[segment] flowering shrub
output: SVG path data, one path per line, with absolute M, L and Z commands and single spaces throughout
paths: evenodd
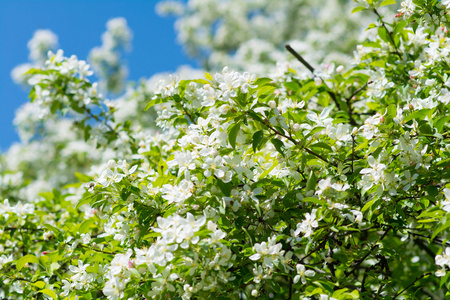
M 37 192 L 27 186 L 47 178 L 39 172 L 24 178 L 19 170 L 34 160 L 25 157 L 17 162 L 15 170 L 2 169 L 2 201 L 0 205 L 0 294 L 5 299 L 38 299 L 44 297 L 56 299 L 341 299 L 443 299 L 449 295 L 450 246 L 448 242 L 450 205 L 449 76 L 448 1 L 422 0 L 404 1 L 394 21 L 386 23 L 378 8 L 394 1 L 360 1 L 354 11 L 372 12 L 378 19 L 370 26 L 378 34 L 356 47 L 353 66 L 322 65 L 315 68 L 287 44 L 286 50 L 300 62 L 263 77 L 227 68 L 199 79 L 182 79 L 170 75 L 152 88 L 150 82 L 144 83 L 116 101 L 106 100 L 89 79 L 90 68 L 83 60 L 50 52 L 46 64 L 28 71 L 32 103 L 45 122 L 73 122 L 80 151 L 89 153 L 89 157 L 75 157 L 77 183 L 56 176 L 65 169 L 55 168 L 46 192 Z M 60 149 L 51 150 L 64 156 L 67 143 L 57 140 Z M 43 139 L 52 130 L 47 129 L 37 135 Z M 3 159 L 6 166 L 13 155 L 8 153 Z M 111 29 L 121 22 L 110 22 Z

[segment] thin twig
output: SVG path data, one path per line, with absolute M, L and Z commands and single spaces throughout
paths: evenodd
M 316 153 L 308 148 L 301 145 L 301 143 L 296 141 L 296 140 L 289 136 L 279 131 L 270 125 L 268 121 L 264 123 L 262 123 L 278 135 L 286 138 L 292 142 L 296 145 L 298 145 L 307 152 L 312 155 L 316 157 L 329 164 L 335 165 L 331 163 L 327 159 L 319 154 Z
M 374 12 L 378 17 L 382 25 L 385 29 L 388 34 L 388 35 L 395 50 L 395 54 L 397 54 L 401 60 L 402 58 L 402 56 L 399 51 L 392 36 L 392 34 L 387 27 L 385 23 L 382 19 L 382 18 L 376 9 L 374 8 L 373 10 Z
M 422 240 L 418 239 L 413 239 L 414 243 L 416 244 L 423 250 L 434 260 L 436 255 L 431 249 L 424 244 Z
M 189 114 L 187 110 L 182 104 L 183 111 L 184 111 L 186 115 L 193 124 L 195 123 L 193 118 L 190 113 Z
M 425 277 L 426 276 L 428 276 L 432 274 L 431 272 L 428 272 L 418 277 L 410 284 L 402 290 L 396 294 L 393 298 L 393 300 L 394 300 L 404 292 L 412 286 L 419 280 Z
M 369 81 L 364 84 L 364 85 L 353 92 L 352 95 L 347 98 L 346 99 L 347 102 L 352 101 L 350 100 L 360 92 L 365 89 L 368 85 L 369 84 L 373 83 L 373 81 Z
M 326 82 L 319 76 L 318 76 L 314 73 L 315 69 L 298 53 L 288 44 L 286 44 L 285 47 L 289 52 L 307 68 L 311 71 L 314 77 L 318 77 L 319 78 L 324 82 Z M 338 110 L 341 110 L 341 106 L 338 99 L 337 95 L 333 92 L 329 90 L 328 91 L 329 88 L 326 83 L 325 85 L 328 89 L 326 91 L 335 103 Z M 351 124 L 351 125 L 356 126 L 357 124 L 353 118 L 350 109 L 349 110 L 349 120 Z
M 377 243 L 384 239 L 384 238 L 388 233 L 390 231 L 391 227 L 388 227 L 388 228 L 377 242 L 373 245 L 365 256 L 357 261 L 356 265 L 349 271 L 344 272 L 345 276 L 346 276 L 350 275 L 358 269 L 358 268 L 373 251 L 378 247 Z
M 412 228 L 408 230 L 408 231 L 409 233 L 410 234 L 415 236 L 424 238 L 429 239 L 431 239 L 431 236 L 428 236 L 412 232 L 409 231 L 410 230 L 412 230 Z M 442 244 L 443 242 L 443 240 L 436 238 L 431 241 L 437 244 Z M 446 242 L 445 244 L 446 246 L 450 246 L 450 242 Z
M 334 265 L 333 258 L 333 250 L 331 246 L 331 244 L 329 241 L 328 246 L 328 252 L 327 256 L 331 259 L 331 262 L 327 264 L 330 270 L 331 274 L 334 278 L 336 278 Z M 334 240 L 334 237 L 333 238 Z
M 100 122 L 101 122 L 100 118 L 97 116 L 93 114 L 85 107 L 85 111 L 89 117 L 93 118 L 95 121 Z M 107 123 L 107 119 L 106 119 L 101 123 L 105 123 L 104 124 L 110 131 L 114 132 L 114 129 Z
M 89 249 L 94 251 L 106 254 L 115 255 L 119 253 L 116 252 L 109 252 L 98 249 L 92 248 L 89 247 L 81 244 L 79 244 L 78 247 Z
M 298 262 L 303 264 L 304 260 L 324 247 L 327 241 L 328 236 L 327 238 L 326 236 L 322 242 L 322 243 L 317 246 L 317 248 L 312 251 L 299 260 L 300 261 Z
M 355 96 L 361 91 L 367 87 L 367 85 L 371 82 L 367 82 L 361 87 L 354 91 L 350 97 L 346 98 L 346 101 L 348 112 L 350 124 L 353 126 L 357 126 L 357 124 L 353 117 L 352 104 L 351 99 Z
M 285 47 L 293 56 L 297 58 L 297 60 L 298 60 L 313 73 L 314 73 L 315 69 L 299 54 L 288 44 L 286 44 Z

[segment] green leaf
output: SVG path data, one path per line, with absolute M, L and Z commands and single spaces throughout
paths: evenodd
M 38 258 L 36 256 L 29 254 L 24 256 L 18 260 L 17 260 L 16 264 L 16 268 L 19 272 L 25 265 L 25 264 L 30 263 L 34 263 L 38 264 L 39 262 Z
M 76 209 L 80 208 L 82 206 L 91 202 L 96 195 L 92 194 L 87 195 L 89 196 L 84 197 L 81 199 L 79 201 L 76 206 Z
M 358 12 L 365 10 L 366 10 L 366 8 L 362 6 L 359 6 L 355 8 L 351 11 L 352 14 Z
M 285 82 L 284 85 L 286 88 L 287 89 L 291 91 L 297 92 L 299 88 L 300 87 L 298 83 L 294 81 L 290 81 L 292 82 Z
M 372 200 L 366 203 L 361 210 L 362 214 L 363 213 L 371 207 L 377 199 L 372 199 Z
M 40 289 L 43 289 L 45 286 L 45 282 L 43 281 L 38 281 L 34 283 L 33 284 L 33 285 Z
M 381 25 L 378 29 L 378 34 L 381 39 L 385 42 L 389 44 L 393 44 L 392 43 L 388 37 L 388 33 L 386 29 L 382 26 Z
M 274 160 L 272 166 L 264 171 L 259 177 L 259 179 L 264 179 L 275 167 L 279 164 L 278 160 Z
M 230 144 L 233 148 L 234 150 L 236 147 L 236 139 L 240 129 L 240 122 L 237 123 L 231 126 L 231 129 L 229 129 L 229 142 Z
M 406 220 L 406 216 L 400 204 L 397 204 L 396 209 L 397 213 L 405 220 Z
M 333 293 L 335 285 L 331 282 L 327 281 L 314 281 L 313 283 L 324 288 L 325 289 L 330 293 Z
M 196 79 L 194 80 L 189 80 L 189 82 L 193 82 L 205 85 L 206 84 L 207 84 L 211 83 L 203 79 Z
M 53 290 L 47 289 L 42 289 L 44 290 L 40 290 L 39 292 L 48 296 L 52 297 L 54 299 L 58 299 L 57 295 L 56 294 Z
M 56 270 L 57 270 L 62 266 L 58 263 L 56 262 L 52 262 L 54 263 L 51 263 L 50 268 L 51 273 L 52 273 Z
M 387 117 L 392 118 L 396 117 L 397 113 L 397 106 L 395 104 L 391 104 L 387 107 L 386 112 Z
M 211 74 L 207 72 L 205 72 L 205 78 L 208 80 L 213 81 L 213 78 Z
M 431 109 L 423 109 L 412 112 L 411 114 L 404 118 L 404 120 L 403 120 L 405 123 L 413 119 L 418 120 L 416 121 L 422 120 L 434 110 Z
M 219 188 L 226 196 L 230 196 L 232 188 L 232 187 L 231 183 L 224 183 L 222 180 L 218 179 L 217 180 L 217 184 Z
M 257 97 L 260 98 L 262 96 L 273 95 L 274 92 L 276 88 L 273 86 L 262 86 L 264 87 L 260 88 L 257 94 Z
M 264 121 L 259 114 L 252 111 L 248 111 L 248 115 L 252 117 L 255 120 L 263 124 L 264 122 Z
M 358 290 L 356 289 L 354 290 L 350 293 L 347 294 L 350 295 L 352 296 L 352 299 L 360 299 L 360 295 Z
M 382 1 L 379 7 L 382 7 L 383 6 L 396 4 L 396 1 L 394 0 L 386 0 Z
M 450 228 L 450 219 L 446 220 L 448 219 L 445 217 L 444 218 L 433 231 L 433 233 L 431 237 L 431 241 L 432 240 L 441 232 L 446 229 Z
M 162 99 L 161 98 L 157 98 L 155 99 L 154 99 L 147 103 L 144 109 L 144 111 L 146 111 L 153 106 L 157 104 L 162 103 Z
M 51 192 L 44 192 L 37 194 L 42 197 L 48 201 L 52 200 L 54 198 L 54 194 Z
M 285 149 L 284 143 L 280 140 L 276 138 L 273 138 L 271 141 L 272 143 L 280 154 L 282 154 L 283 157 L 284 155 L 284 147 Z
M 326 202 L 323 200 L 318 199 L 318 198 L 311 197 L 307 197 L 301 200 L 304 202 L 308 202 L 317 204 L 322 205 L 326 205 Z
M 315 190 L 315 188 L 317 184 L 317 178 L 314 171 L 312 170 L 311 170 L 309 175 L 308 178 L 306 185 L 306 189 L 307 191 L 311 191 Z
M 47 228 L 49 231 L 53 231 L 55 234 L 60 232 L 60 229 L 49 224 L 43 224 L 43 226 Z
M 318 127 L 314 127 L 305 137 L 305 139 L 306 139 L 311 136 L 318 132 L 322 131 L 322 130 L 326 128 L 322 126 L 316 126 Z
M 442 288 L 443 285 L 449 280 L 450 276 L 450 272 L 447 272 L 445 276 L 442 277 L 440 283 L 439 287 Z
M 443 127 L 445 126 L 450 119 L 450 115 L 446 115 L 448 116 L 444 116 L 439 119 L 434 123 L 434 127 L 436 128 L 438 132 L 442 132 Z
M 262 86 L 270 83 L 273 82 L 273 79 L 269 78 L 268 78 L 263 77 L 259 78 L 253 83 L 259 87 L 261 87 Z
M 252 139 L 252 143 L 253 151 L 256 152 L 262 140 L 263 136 L 263 130 L 259 130 L 254 133 Z
M 89 219 L 85 221 L 80 225 L 79 232 L 80 234 L 88 232 L 88 230 L 89 226 L 93 224 L 96 221 L 93 219 Z
M 407 24 L 408 23 L 404 20 L 400 21 L 402 22 L 397 23 L 394 29 L 393 34 L 393 35 L 397 35 Z
M 332 150 L 331 146 L 323 142 L 317 142 L 317 143 L 309 145 L 310 148 L 316 148 L 325 149 L 331 151 L 332 151 Z
M 433 135 L 433 131 L 431 127 L 428 123 L 424 123 L 419 126 L 419 132 L 426 135 Z M 422 122 L 424 122 L 423 120 Z
M 88 182 L 92 181 L 92 178 L 91 177 L 81 173 L 77 172 L 75 172 L 75 175 L 79 181 L 84 182 Z

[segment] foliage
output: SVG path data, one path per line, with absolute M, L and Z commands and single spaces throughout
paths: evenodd
M 356 47 L 354 67 L 322 65 L 316 69 L 290 46 L 285 49 L 299 60 L 298 68 L 293 66 L 263 77 L 226 68 L 213 75 L 208 73 L 201 79 L 185 79 L 169 76 L 150 89 L 151 83 L 143 83 L 116 102 L 106 100 L 89 80 L 90 70 L 84 61 L 51 52 L 45 66 L 28 70 L 31 100 L 47 122 L 74 123 L 75 134 L 86 156 L 73 158 L 78 165 L 77 182 L 59 178 L 55 169 L 49 189 L 36 195 L 26 188 L 37 180 L 47 180 L 37 171 L 18 184 L 13 180 L 22 174 L 6 168 L 3 172 L 0 237 L 0 289 L 6 299 L 38 299 L 44 297 L 56 299 L 251 299 L 443 299 L 449 295 L 450 246 L 448 242 L 450 202 L 449 71 L 449 1 L 424 0 L 404 1 L 394 21 L 386 22 L 378 7 L 396 3 L 392 1 L 360 1 L 353 12 L 364 11 L 377 17 L 377 21 L 369 26 L 378 34 Z M 55 141 L 56 153 L 64 153 L 67 142 Z M 43 141 L 50 128 L 45 128 L 31 143 Z M 6 166 L 13 154 L 4 155 Z

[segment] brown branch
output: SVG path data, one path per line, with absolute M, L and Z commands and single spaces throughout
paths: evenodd
M 288 44 L 286 44 L 285 47 L 289 52 L 307 68 L 308 68 L 313 74 L 315 69 L 299 54 Z
M 321 77 L 314 74 L 315 69 L 299 54 L 288 44 L 284 47 L 311 72 L 312 72 L 314 77 L 318 77 L 323 81 L 324 81 Z M 333 92 L 329 90 L 325 90 L 335 103 L 338 110 L 341 110 L 341 106 L 338 99 L 337 95 Z M 356 122 L 353 118 L 351 110 L 351 106 L 349 104 L 349 100 L 347 100 L 347 102 L 349 117 L 350 124 L 354 126 L 358 126 Z M 329 88 L 326 84 L 324 85 L 328 88 Z M 350 98 L 350 100 L 353 96 L 353 94 Z

